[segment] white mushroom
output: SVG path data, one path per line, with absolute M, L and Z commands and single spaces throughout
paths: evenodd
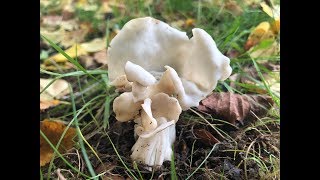
M 229 64 L 230 60 L 220 52 L 211 36 L 203 30 L 198 28 L 192 30 L 193 36 L 190 40 L 185 33 L 171 27 L 165 23 L 150 17 L 134 19 L 125 24 L 121 31 L 113 38 L 108 49 L 108 75 L 111 82 L 117 87 L 130 86 L 132 91 L 124 93 L 115 99 L 113 107 L 116 114 L 116 119 L 123 122 L 135 119 L 135 135 L 139 136 L 135 144 L 132 148 L 132 159 L 150 166 L 158 165 L 162 165 L 164 160 L 171 160 L 172 151 L 171 146 L 175 139 L 175 125 L 182 110 L 186 110 L 193 106 L 198 106 L 199 102 L 214 90 L 219 80 L 224 80 L 230 76 L 232 70 Z
M 137 124 L 135 127 L 135 132 L 139 137 L 135 144 L 132 148 L 132 153 L 131 158 L 134 160 L 149 166 L 158 166 L 162 165 L 163 161 L 171 159 L 172 151 L 171 147 L 175 140 L 175 123 L 178 119 L 182 111 L 182 110 L 176 98 L 170 97 L 167 94 L 160 93 L 144 100 L 144 104 L 142 104 L 143 109 L 141 113 L 141 118 L 136 119 Z

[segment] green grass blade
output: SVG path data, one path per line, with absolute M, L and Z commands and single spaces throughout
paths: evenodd
M 170 165 L 171 173 L 170 172 L 171 176 L 171 180 L 178 180 L 176 172 L 175 162 L 174 159 L 175 161 L 174 154 L 174 145 L 172 145 L 172 153 Z
M 145 179 L 143 178 L 139 169 L 136 162 L 134 160 L 133 165 L 134 169 L 138 171 L 139 176 L 141 180 Z
M 83 137 L 81 131 L 79 127 L 78 120 L 76 116 L 76 110 L 74 97 L 72 88 L 69 84 L 69 86 L 71 97 L 73 110 L 73 114 L 75 118 L 75 125 L 76 127 L 79 140 L 79 142 L 83 156 L 87 166 L 90 173 L 92 177 L 96 176 L 95 171 L 94 171 L 88 156 L 84 145 L 82 137 Z M 98 178 L 94 178 L 97 180 L 98 180 Z
M 49 39 L 42 35 L 40 36 L 45 40 L 54 48 L 60 53 L 63 55 L 73 64 L 79 69 L 84 72 L 88 75 L 94 79 L 98 81 L 95 77 L 88 73 L 87 74 L 87 70 L 80 65 L 79 62 L 72 58 L 67 54 L 58 46 Z
M 67 54 L 58 46 L 49 39 L 42 35 L 40 36 L 45 40 L 55 49 L 60 53 L 66 57 L 70 62 L 76 66 L 76 67 L 84 72 L 87 72 L 86 69 L 83 68 L 79 63 L 80 62 L 78 62 L 72 58 Z
M 106 133 L 107 136 L 113 148 L 119 159 L 123 165 L 128 171 L 131 176 L 136 180 L 138 180 L 138 179 L 127 166 L 123 160 L 122 159 L 117 150 L 108 134 Z
M 215 143 L 211 150 L 205 158 L 197 168 L 186 178 L 186 180 L 190 179 L 193 175 L 194 174 L 195 174 L 206 161 L 211 154 L 215 148 L 219 143 L 216 144 Z
M 279 106 L 280 106 L 279 98 L 277 98 L 271 90 L 269 86 L 269 84 L 268 86 L 261 72 L 259 67 L 256 62 L 252 57 L 251 59 L 252 61 L 258 73 L 258 74 L 262 81 L 269 94 L 270 94 L 275 103 Z

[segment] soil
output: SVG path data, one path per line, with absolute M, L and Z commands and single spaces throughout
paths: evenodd
M 226 131 L 237 143 L 224 140 L 216 134 L 212 128 L 201 124 L 180 119 L 176 125 L 176 140 L 174 144 L 174 152 L 176 171 L 178 179 L 186 179 L 204 160 L 213 147 L 199 140 L 193 133 L 193 129 L 198 128 L 202 128 L 212 133 L 215 137 L 221 141 L 215 148 L 212 153 L 198 171 L 193 175 L 191 179 L 246 179 L 244 170 L 247 169 L 247 179 L 260 179 L 264 179 L 265 175 L 260 170 L 258 162 L 251 160 L 246 160 L 245 153 L 249 145 L 254 141 L 254 150 L 258 152 L 260 146 L 260 159 L 268 159 L 270 154 L 276 155 L 279 158 L 279 133 L 279 125 L 273 125 L 268 127 L 272 133 L 271 135 L 261 135 L 258 131 L 250 130 L 244 133 L 245 127 L 240 127 L 239 130 Z M 118 152 L 123 160 L 131 170 L 133 169 L 132 162 L 130 158 L 131 152 L 131 148 L 134 144 L 135 140 L 133 136 L 134 132 L 134 122 L 122 123 L 113 119 L 108 133 Z M 130 177 L 126 171 L 106 136 L 102 137 L 101 134 L 97 134 L 90 139 L 89 143 L 94 146 L 96 145 L 99 156 L 104 163 L 110 167 L 110 174 L 115 174 L 120 175 L 124 178 Z M 145 179 L 171 179 L 170 161 L 165 161 L 163 166 L 156 169 L 152 178 L 152 173 L 143 169 L 143 165 L 138 165 L 140 172 Z M 100 163 L 95 157 L 92 165 L 97 169 Z M 229 150 L 243 150 L 243 152 L 235 152 Z M 194 146 L 192 155 L 192 146 Z M 262 148 L 266 151 L 261 151 Z M 265 165 L 270 167 L 270 164 Z

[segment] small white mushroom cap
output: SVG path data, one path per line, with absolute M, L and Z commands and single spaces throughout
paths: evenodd
M 143 86 L 148 86 L 153 84 L 157 81 L 156 80 L 153 75 L 152 75 L 147 71 L 140 66 L 132 63 L 129 61 L 127 61 L 125 65 L 125 73 L 128 80 L 128 81 L 135 82 L 136 82 L 142 85 Z
M 197 106 L 204 97 L 213 91 L 217 84 L 218 80 L 224 80 L 230 76 L 232 70 L 229 64 L 230 60 L 220 52 L 211 36 L 202 29 L 196 28 L 192 30 L 193 36 L 190 40 L 185 33 L 171 27 L 165 23 L 150 17 L 134 19 L 125 24 L 121 31 L 112 40 L 108 49 L 108 56 L 109 78 L 112 81 L 118 77 L 126 74 L 129 81 L 137 82 L 145 87 L 155 84 L 155 78 L 151 74 L 158 76 L 166 70 L 166 66 L 170 66 L 174 70 L 176 75 L 172 76 L 172 81 L 177 82 L 179 78 L 185 93 L 184 102 L 182 105 L 183 111 L 192 106 Z M 135 101 L 142 100 L 145 96 L 140 97 L 134 96 Z M 178 98 L 180 104 L 182 99 Z M 181 85 L 175 85 L 176 88 Z
M 132 93 L 130 92 L 126 92 L 124 93 L 123 93 L 114 100 L 113 105 L 113 111 L 114 111 L 116 115 L 116 119 L 119 121 L 124 122 L 134 119 L 139 113 L 139 111 L 141 108 L 142 101 L 136 102 L 134 102 Z
M 141 113 L 141 122 L 142 126 L 144 129 L 144 131 L 148 131 L 153 130 L 157 127 L 157 122 L 155 118 L 154 120 L 151 109 L 151 104 L 152 102 L 150 98 L 148 98 L 144 100 L 144 104 L 141 105 L 143 109 L 143 111 Z

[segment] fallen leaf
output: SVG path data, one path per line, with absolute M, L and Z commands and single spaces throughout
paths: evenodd
M 238 5 L 236 1 L 232 0 L 227 0 L 225 3 L 224 7 L 231 12 L 234 16 L 238 16 L 242 14 L 243 12 L 242 8 Z
M 92 40 L 92 41 L 80 44 L 81 48 L 88 52 L 97 52 L 102 50 L 106 48 L 106 39 L 104 38 L 96 38 Z
M 193 132 L 196 137 L 199 138 L 200 141 L 205 144 L 211 146 L 215 144 L 220 142 L 219 140 L 214 137 L 211 133 L 204 129 L 194 129 Z
M 71 19 L 67 20 L 61 21 L 61 25 L 60 23 L 61 28 L 62 28 L 67 31 L 73 31 L 81 29 L 79 25 L 79 22 L 75 19 Z
M 267 94 L 268 92 L 261 81 L 260 77 L 259 77 L 255 67 L 253 66 L 244 66 L 241 73 L 236 73 L 230 76 L 229 79 L 231 80 L 230 85 L 232 87 L 236 89 L 241 87 L 241 86 L 236 83 L 242 83 L 242 89 L 243 88 L 245 84 L 245 89 L 250 92 L 261 94 Z M 270 70 L 271 71 L 267 73 L 263 73 L 263 76 L 267 84 L 273 92 L 280 96 L 280 76 L 279 69 L 280 71 L 280 66 L 281 65 L 272 63 L 272 62 L 267 61 L 260 64 L 266 67 L 266 68 Z M 258 83 L 257 81 L 253 80 L 258 80 Z
M 198 109 L 201 111 L 212 114 L 215 118 L 221 118 L 233 124 L 237 121 L 241 122 L 245 119 L 249 117 L 251 110 L 255 114 L 261 116 L 265 116 L 268 110 L 272 107 L 273 103 L 272 99 L 268 96 L 264 95 L 241 95 L 228 92 L 223 92 L 219 93 L 215 92 L 200 102 Z
M 107 51 L 106 49 L 102 49 L 104 50 L 94 53 L 94 59 L 96 62 L 104 65 L 107 64 Z
M 40 99 L 40 110 L 45 110 L 51 107 L 53 107 L 60 104 L 60 101 L 58 100 L 49 100 L 45 101 L 47 100 L 41 101 Z
M 71 46 L 75 46 L 75 44 L 79 44 L 79 43 L 83 42 L 84 38 L 85 38 L 89 31 L 89 29 L 80 29 L 72 31 L 67 31 L 64 36 L 60 43 L 62 46 L 66 47 L 66 48 Z
M 54 99 L 58 99 L 70 93 L 68 82 L 62 79 L 57 79 L 59 80 L 54 81 L 45 91 L 40 94 L 40 101 L 49 101 Z M 48 79 L 40 78 L 40 92 L 51 82 L 52 82 L 53 79 Z
M 44 16 L 41 18 L 42 22 L 41 26 L 42 25 L 45 26 L 49 26 L 54 27 L 60 25 L 62 21 L 62 16 L 56 15 L 47 15 L 49 16 Z
M 250 104 L 250 111 L 254 112 L 248 114 L 248 119 L 256 119 L 255 115 L 259 117 L 264 117 L 268 112 L 270 108 L 271 108 L 274 103 L 271 97 L 270 96 L 262 95 L 245 95 L 247 98 Z
M 80 63 L 84 65 L 84 67 L 88 68 L 93 66 L 94 65 L 95 65 L 94 61 L 92 56 L 87 55 L 83 55 L 79 57 L 79 59 Z
M 102 2 L 101 9 L 102 13 L 105 13 L 103 14 L 108 13 L 112 13 L 113 10 L 112 9 L 109 5 L 109 4 L 108 0 L 103 0 Z
M 59 63 L 55 63 L 52 59 L 51 62 L 53 64 L 46 63 L 48 64 L 44 64 L 44 63 L 40 65 L 41 68 L 45 70 L 52 71 L 62 71 L 74 68 L 76 67 L 71 63 L 69 62 Z
M 263 11 L 271 17 L 275 19 L 278 18 L 280 18 L 280 7 L 281 6 L 277 5 L 272 8 L 264 2 L 261 2 L 260 5 L 261 6 Z
M 277 55 L 280 53 L 280 44 L 278 42 L 274 41 L 272 44 L 266 47 L 256 49 L 254 46 L 253 48 L 249 50 L 249 53 L 252 58 L 264 57 L 268 57 L 272 56 Z
M 195 25 L 195 19 L 191 18 L 189 18 L 185 20 L 184 26 L 187 27 L 194 27 Z
M 275 42 L 275 37 L 279 34 L 280 30 L 280 6 L 274 6 L 274 9 L 269 6 L 264 2 L 263 2 L 259 4 L 261 5 L 263 11 L 271 17 L 272 17 L 272 21 L 270 22 L 265 21 L 260 23 L 250 34 L 247 41 L 244 46 L 245 50 L 248 50 L 257 45 L 264 40 L 269 39 L 273 39 Z M 272 46 L 277 47 L 279 43 L 274 44 L 276 45 Z M 268 54 L 272 54 L 269 51 Z
M 76 44 L 74 45 L 68 49 L 64 51 L 67 54 L 72 58 L 75 58 L 76 56 L 87 55 L 87 52 L 78 44 Z M 48 64 L 52 64 L 51 60 L 53 60 L 58 63 L 63 63 L 68 61 L 66 57 L 63 55 L 59 53 L 56 54 L 51 56 L 44 61 L 44 63 L 48 65 Z
M 245 45 L 245 50 L 248 50 L 254 46 L 258 44 L 263 40 L 267 39 L 271 39 L 274 38 L 274 35 L 272 31 L 271 32 L 270 23 L 268 22 L 261 22 L 250 34 L 247 41 Z
M 280 72 L 272 72 L 264 76 L 266 82 L 269 86 L 272 92 L 273 91 L 276 95 L 280 96 Z
M 40 121 L 40 129 L 46 136 L 54 146 L 56 146 L 60 138 L 66 127 L 65 124 L 58 120 L 50 120 L 46 119 L 42 121 Z M 44 138 L 40 135 L 40 166 L 43 166 L 50 162 L 53 156 L 54 151 Z M 72 148 L 74 143 L 72 140 L 76 134 L 76 130 L 74 128 L 70 127 L 67 131 L 65 135 L 62 140 L 58 150 L 61 154 Z
M 41 35 L 42 35 L 49 39 L 53 42 L 57 44 L 57 43 L 61 42 L 63 38 L 65 35 L 65 30 L 62 28 L 57 29 L 59 30 L 54 30 L 54 31 L 43 28 L 40 28 L 40 31 Z M 45 44 L 50 44 L 46 41 L 44 41 Z

